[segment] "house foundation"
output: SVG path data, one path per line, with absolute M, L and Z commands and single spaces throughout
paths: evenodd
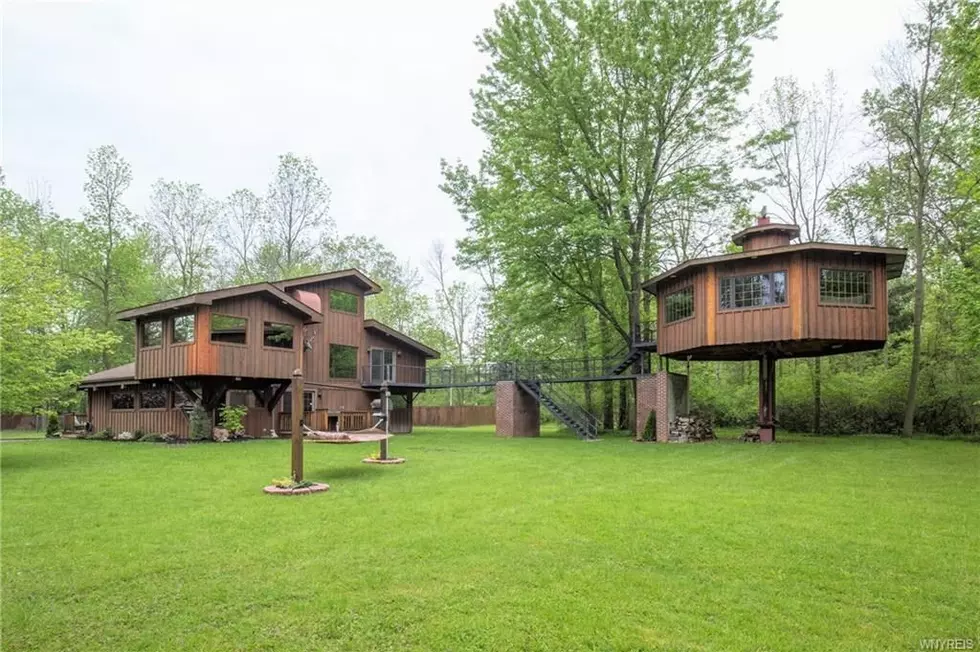
M 495 384 L 495 435 L 503 437 L 536 437 L 540 435 L 540 411 L 538 403 L 534 397 L 523 389 L 514 381 L 502 381 Z

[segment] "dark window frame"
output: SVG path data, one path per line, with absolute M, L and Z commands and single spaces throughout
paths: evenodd
M 789 281 L 788 270 L 784 268 L 761 272 L 742 274 L 732 274 L 718 278 L 718 296 L 717 311 L 722 312 L 730 312 L 746 310 L 755 310 L 781 308 L 789 305 Z M 765 276 L 770 276 L 768 295 L 763 295 L 764 302 L 758 305 L 740 306 L 735 306 L 735 285 L 736 281 Z M 783 301 L 775 301 L 765 302 L 766 296 L 774 298 L 776 284 L 775 276 L 782 274 Z M 725 306 L 724 302 L 727 294 L 724 288 L 725 281 L 730 281 L 732 285 L 731 294 L 731 306 Z
M 164 388 L 148 388 L 139 390 L 138 403 L 140 410 L 164 410 L 168 408 L 171 399 L 168 395 L 168 390 Z M 143 396 L 148 393 L 159 393 L 163 394 L 163 404 L 158 407 L 147 407 L 143 405 Z
M 263 324 L 262 347 L 267 349 L 279 351 L 290 351 L 295 350 L 296 342 L 297 341 L 296 332 L 297 326 L 294 324 L 288 324 L 280 322 L 264 321 Z M 271 345 L 267 343 L 267 337 L 266 332 L 269 325 L 276 326 L 288 327 L 292 329 L 292 334 L 290 346 L 286 347 L 282 346 Z
M 350 315 L 358 315 L 360 311 L 360 303 L 358 295 L 353 293 L 337 289 L 329 288 L 327 300 L 329 309 L 334 312 L 339 312 Z M 354 310 L 352 311 L 337 307 L 334 306 L 334 295 L 354 298 Z
M 358 365 L 359 347 L 342 344 L 330 343 L 329 348 L 328 372 L 330 378 L 337 379 L 356 380 L 358 377 Z M 334 353 L 335 347 L 353 350 L 352 375 L 335 375 L 334 362 L 335 358 Z
M 175 315 L 170 318 L 170 343 L 177 346 L 186 345 L 194 343 L 196 334 L 196 313 L 192 312 Z M 176 340 L 177 328 L 177 320 L 188 317 L 191 319 L 191 334 L 189 340 L 179 341 Z
M 110 393 L 109 400 L 110 398 L 110 411 L 134 411 L 136 404 L 136 392 L 132 390 L 118 390 Z M 115 408 L 115 396 L 128 395 L 131 400 L 131 407 Z
M 852 269 L 829 267 L 820 267 L 818 274 L 818 302 L 819 306 L 836 307 L 859 308 L 866 309 L 875 307 L 874 277 L 873 270 L 867 269 Z M 862 274 L 866 280 L 867 299 L 867 303 L 856 303 L 844 301 L 837 299 L 824 299 L 824 292 L 825 286 L 824 279 L 824 272 L 854 274 Z
M 695 317 L 694 284 L 689 284 L 664 296 L 664 324 L 670 324 L 678 323 Z M 690 310 L 689 314 L 671 317 L 671 298 L 682 294 L 690 294 L 690 300 L 689 304 Z
M 162 347 L 164 339 L 164 320 L 161 318 L 141 321 L 139 327 L 139 331 L 140 349 L 153 349 Z M 150 324 L 159 324 L 159 329 L 158 343 L 154 344 L 146 344 L 146 326 Z
M 303 401 L 304 413 L 308 412 L 312 412 L 317 409 L 316 404 L 317 393 L 316 390 L 304 390 L 303 395 Z M 281 412 L 291 414 L 292 412 L 292 390 L 287 390 L 282 396 Z M 311 409 L 306 410 L 308 396 L 310 399 L 309 404 Z
M 209 341 L 213 344 L 242 347 L 248 345 L 248 328 L 249 318 L 239 315 L 235 315 L 223 313 L 212 313 L 209 322 Z M 228 342 L 214 339 L 215 332 L 214 329 L 214 317 L 221 317 L 235 319 L 241 319 L 244 323 L 244 328 L 243 333 L 245 342 Z

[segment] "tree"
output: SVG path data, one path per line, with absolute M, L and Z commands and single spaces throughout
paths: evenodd
M 87 179 L 84 189 L 88 202 L 83 221 L 71 236 L 71 248 L 66 265 L 73 277 L 80 281 L 87 314 L 86 324 L 93 328 L 123 336 L 123 348 L 114 352 L 108 347 L 102 351 L 102 369 L 110 367 L 113 361 L 128 358 L 132 341 L 131 326 L 116 321 L 115 313 L 122 308 L 146 302 L 154 296 L 148 266 L 148 250 L 146 238 L 137 232 L 135 218 L 122 201 L 132 179 L 130 166 L 112 145 L 98 148 L 88 155 L 86 171 Z
M 37 241 L 16 235 L 7 225 L 27 220 L 35 208 L 8 189 L 0 189 L 0 224 L 5 225 L 0 235 L 0 363 L 0 404 L 5 412 L 29 413 L 39 408 L 58 409 L 74 403 L 73 385 L 83 375 L 76 366 L 79 357 L 108 350 L 119 342 L 117 335 L 70 327 L 70 317 L 80 303 L 69 278 L 60 268 L 56 255 L 37 246 Z
M 254 280 L 254 261 L 262 241 L 262 226 L 265 219 L 263 201 L 250 190 L 240 189 L 232 193 L 224 202 L 222 227 L 219 231 L 218 237 L 231 264 L 233 279 L 243 282 Z
M 150 221 L 155 243 L 164 263 L 165 274 L 171 295 L 183 296 L 205 289 L 214 275 L 216 248 L 214 242 L 219 221 L 220 205 L 206 195 L 200 185 L 176 181 L 170 182 L 160 179 L 153 185 L 151 198 Z
M 495 26 L 482 34 L 477 45 L 492 61 L 474 93 L 475 121 L 490 143 L 475 172 L 464 165 L 443 163 L 444 191 L 451 196 L 469 226 L 470 236 L 459 245 L 465 259 L 487 260 L 515 288 L 547 284 L 552 295 L 589 305 L 628 345 L 638 334 L 641 321 L 641 286 L 660 245 L 652 235 L 663 230 L 670 204 L 688 196 L 702 207 L 716 207 L 733 196 L 732 157 L 726 146 L 728 134 L 741 118 L 736 102 L 749 83 L 752 41 L 771 37 L 777 12 L 766 0 L 708 0 L 644 3 L 608 1 L 577 3 L 542 0 L 523 0 L 497 9 Z
M 329 215 L 330 191 L 310 158 L 300 158 L 291 153 L 279 156 L 279 165 L 275 177 L 269 186 L 265 200 L 268 236 L 266 245 L 260 253 L 265 256 L 265 263 L 275 265 L 281 279 L 294 274 L 305 265 L 309 265 L 314 257 L 319 241 L 332 234 L 334 223 Z
M 910 436 L 914 431 L 921 358 L 927 260 L 933 247 L 942 240 L 944 226 L 954 224 L 963 209 L 970 207 L 958 197 L 954 171 L 960 167 L 963 154 L 958 134 L 965 129 L 969 130 L 975 106 L 966 102 L 959 89 L 955 69 L 942 57 L 941 38 L 946 26 L 949 8 L 946 2 L 929 2 L 923 5 L 923 21 L 906 25 L 906 44 L 888 52 L 877 74 L 878 87 L 865 93 L 862 106 L 882 155 L 880 161 L 863 168 L 862 175 L 840 202 L 848 209 L 870 215 L 873 222 L 897 223 L 896 229 L 911 245 L 915 277 L 910 368 L 902 432 Z
M 440 241 L 434 241 L 431 247 L 429 256 L 425 263 L 425 269 L 436 284 L 437 308 L 442 318 L 449 323 L 449 331 L 454 347 L 453 356 L 458 364 L 464 363 L 474 343 L 473 336 L 479 305 L 479 298 L 474 288 L 464 281 L 452 281 L 451 276 L 450 262 L 447 256 L 444 244 Z

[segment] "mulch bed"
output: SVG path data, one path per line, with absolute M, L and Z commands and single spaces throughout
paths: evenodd
M 381 459 L 371 458 L 366 458 L 362 459 L 362 463 L 375 464 L 387 465 L 396 464 L 400 464 L 405 462 L 405 458 L 396 458 Z

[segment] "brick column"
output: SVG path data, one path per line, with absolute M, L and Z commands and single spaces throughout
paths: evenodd
M 497 436 L 508 437 L 537 437 L 540 433 L 540 411 L 539 406 L 535 398 L 523 390 L 513 381 L 501 381 L 495 385 L 495 432 Z
M 635 381 L 635 393 L 636 417 L 634 438 L 641 441 L 650 411 L 656 411 L 656 442 L 667 442 L 669 431 L 668 400 L 667 382 L 669 382 L 668 373 L 663 370 L 654 374 L 638 376 Z

